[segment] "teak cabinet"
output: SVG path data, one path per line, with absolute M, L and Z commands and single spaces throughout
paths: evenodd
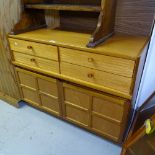
M 147 38 L 143 37 L 129 37 L 125 35 L 115 35 L 101 46 L 93 49 L 88 48 L 81 44 L 80 40 L 87 39 L 87 35 L 84 33 L 75 45 L 74 40 L 74 36 L 79 34 L 72 32 L 68 33 L 68 37 L 62 39 L 62 33 L 66 34 L 67 32 L 63 31 L 58 31 L 52 30 L 43 29 L 16 35 L 9 35 L 10 46 L 13 56 L 13 63 L 16 67 L 16 71 L 19 85 L 22 95 L 22 99 L 35 107 L 82 127 L 117 142 L 121 143 L 127 125 L 129 112 L 130 111 L 132 94 L 139 63 L 141 49 L 146 45 Z M 52 33 L 55 40 L 51 40 Z M 126 49 L 126 47 L 130 42 L 130 47 Z M 51 34 L 46 36 L 46 32 Z
M 21 99 L 34 106 L 67 121 L 71 122 L 88 130 L 110 139 L 116 142 L 121 143 L 127 127 L 128 118 L 133 97 L 134 87 L 138 88 L 139 83 L 144 61 L 145 60 L 148 38 L 147 36 L 138 36 L 126 34 L 120 34 L 114 33 L 116 0 L 70 0 L 66 1 L 58 0 L 59 1 L 51 0 L 23 0 L 22 6 L 21 18 L 12 30 L 9 36 L 10 48 L 12 52 L 12 62 L 15 67 L 15 69 L 21 94 Z M 51 25 L 47 28 L 46 19 L 46 15 L 44 10 L 48 10 L 50 14 L 50 19 Z

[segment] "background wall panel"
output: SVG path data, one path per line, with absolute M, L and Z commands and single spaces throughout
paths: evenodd
M 15 81 L 16 81 L 14 72 L 13 67 L 11 64 L 11 57 L 7 40 L 7 35 L 10 31 L 15 23 L 18 21 L 20 13 L 20 0 L 0 0 L 0 89 L 1 95 L 7 95 L 16 99 L 20 98 L 19 97 L 19 93 L 17 85 Z

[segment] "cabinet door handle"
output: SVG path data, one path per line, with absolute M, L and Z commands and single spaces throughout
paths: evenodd
M 94 78 L 94 74 L 93 73 L 89 73 L 88 76 L 88 78 Z
M 35 62 L 36 60 L 33 58 L 30 59 L 31 62 Z
M 32 50 L 34 48 L 31 46 L 27 46 L 27 50 L 28 49 Z
M 92 58 L 88 58 L 88 62 L 94 62 L 94 59 Z

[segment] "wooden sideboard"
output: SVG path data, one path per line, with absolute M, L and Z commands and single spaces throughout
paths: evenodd
M 68 121 L 116 142 L 121 143 L 126 128 L 133 95 L 133 91 L 142 53 L 148 41 L 147 37 L 116 34 L 107 40 L 100 46 L 93 48 L 86 47 L 87 42 L 91 35 L 89 34 L 59 30 L 44 29 L 40 29 L 29 32 L 23 33 L 16 35 L 9 35 L 10 46 L 12 53 L 12 61 L 15 67 L 17 78 L 21 93 L 22 99 L 33 106 L 50 113 L 58 117 Z

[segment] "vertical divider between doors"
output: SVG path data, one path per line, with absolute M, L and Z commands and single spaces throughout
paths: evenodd
M 64 105 L 65 107 L 64 103 L 64 99 L 63 86 L 63 82 L 62 81 L 57 79 L 58 95 L 58 99 L 60 111 L 60 117 L 63 117 L 61 118 L 65 117 L 65 108 Z

